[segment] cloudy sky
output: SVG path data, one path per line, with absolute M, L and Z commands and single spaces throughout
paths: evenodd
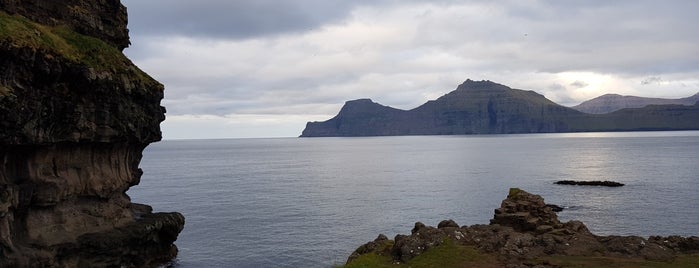
M 605 93 L 670 98 L 686 97 L 699 92 L 699 1 L 655 1 L 651 0 L 607 1 L 582 0 L 578 1 L 513 0 L 509 1 L 331 0 L 121 0 L 128 10 L 132 46 L 124 51 L 138 66 L 166 85 L 164 104 L 168 109 L 167 120 L 162 124 L 164 139 L 201 138 L 292 137 L 299 136 L 307 121 L 324 121 L 335 115 L 347 99 L 367 98 L 396 108 L 409 109 L 449 92 L 466 79 L 494 81 L 514 88 L 534 90 L 563 105 L 571 106 Z

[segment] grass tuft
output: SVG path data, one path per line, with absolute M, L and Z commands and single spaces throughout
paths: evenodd
M 474 247 L 458 245 L 448 238 L 440 246 L 430 249 L 406 263 L 402 264 L 395 264 L 391 257 L 374 253 L 364 254 L 349 264 L 341 267 L 350 268 L 363 268 L 376 267 L 380 268 L 387 267 L 409 267 L 413 268 L 446 267 L 499 267 L 501 266 L 494 255 L 482 253 Z
M 47 58 L 56 58 L 63 59 L 73 64 L 88 67 L 98 72 L 131 73 L 140 79 L 145 81 L 153 79 L 138 68 L 133 68 L 132 62 L 117 48 L 97 38 L 83 35 L 76 32 L 65 26 L 47 26 L 36 23 L 20 15 L 10 15 L 0 10 L 0 47 L 28 48 L 40 52 Z

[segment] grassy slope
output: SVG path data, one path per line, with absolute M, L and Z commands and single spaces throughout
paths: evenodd
M 486 268 L 491 267 L 499 267 L 501 266 L 494 255 L 481 253 L 476 248 L 458 245 L 450 240 L 446 240 L 443 244 L 427 251 L 421 255 L 416 257 L 409 262 L 405 264 L 396 265 L 390 256 L 382 255 L 371 253 L 363 255 L 351 263 L 342 267 L 348 268 L 389 267 L 409 267 L 413 268 L 430 267 L 482 267 Z
M 150 76 L 134 66 L 130 60 L 118 49 L 99 39 L 79 34 L 64 26 L 51 27 L 39 24 L 19 15 L 10 15 L 0 10 L 0 47 L 5 49 L 18 48 L 31 49 L 41 53 L 47 58 L 57 58 L 65 60 L 72 64 L 87 67 L 99 72 L 103 71 L 117 73 L 133 73 L 143 81 L 153 80 Z M 8 88 L 0 89 L 0 94 L 5 94 Z
M 503 267 L 494 254 L 483 253 L 472 247 L 459 245 L 447 239 L 443 244 L 426 252 L 404 264 L 394 264 L 390 256 L 371 253 L 363 255 L 349 264 L 340 267 L 350 268 L 397 267 L 395 268 L 406 267 L 416 268 L 425 267 L 442 267 L 446 268 L 451 267 Z M 569 268 L 586 267 L 613 268 L 630 268 L 634 267 L 647 268 L 692 268 L 699 267 L 699 254 L 693 254 L 689 255 L 682 255 L 671 262 L 650 261 L 641 259 L 610 257 L 591 257 L 569 256 L 550 256 L 542 259 L 532 260 L 533 264 L 546 264 Z

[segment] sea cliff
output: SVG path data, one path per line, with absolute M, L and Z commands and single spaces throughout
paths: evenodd
M 152 213 L 150 206 L 132 203 L 126 192 L 131 186 L 137 185 L 143 172 L 139 167 L 143 149 L 150 143 L 161 140 L 159 124 L 165 117 L 160 102 L 163 97 L 163 86 L 134 65 L 121 51 L 129 45 L 126 8 L 117 0 L 76 0 L 60 1 L 38 0 L 0 0 L 0 267 L 142 267 L 169 260 L 176 255 L 177 250 L 173 243 L 184 226 L 184 217 L 178 213 Z
M 382 105 L 367 99 L 348 101 L 336 116 L 324 122 L 308 122 L 300 137 L 345 136 L 439 135 L 492 134 L 614 131 L 671 130 L 699 130 L 699 102 L 688 105 L 652 105 L 640 108 L 623 109 L 607 114 L 589 114 L 557 104 L 534 91 L 517 89 L 489 81 L 479 81 L 467 80 L 453 91 L 435 100 L 429 101 L 420 106 L 410 110 L 401 110 Z

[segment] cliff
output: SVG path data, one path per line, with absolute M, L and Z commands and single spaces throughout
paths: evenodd
M 699 101 L 699 93 L 689 97 L 677 99 L 649 98 L 633 96 L 624 96 L 616 94 L 606 94 L 584 102 L 572 108 L 582 112 L 593 114 L 602 114 L 614 112 L 626 108 L 640 108 L 652 105 L 669 105 L 673 104 L 678 105 L 685 105 L 689 106 L 693 105 Z
M 675 105 L 655 106 L 633 109 L 625 109 L 612 113 L 600 115 L 592 115 L 559 105 L 532 91 L 514 89 L 489 81 L 477 81 L 467 80 L 450 93 L 410 110 L 400 110 L 378 104 L 366 99 L 347 102 L 338 115 L 324 122 L 308 122 L 300 137 L 339 136 L 427 135 L 490 134 L 573 132 L 595 131 L 673 130 L 699 129 L 699 105 L 687 106 Z
M 184 217 L 178 213 L 152 213 L 149 206 L 131 203 L 125 191 L 139 183 L 142 171 L 139 167 L 143 149 L 150 143 L 161 139 L 159 123 L 164 120 L 164 108 L 159 105 L 163 95 L 163 86 L 135 66 L 121 51 L 129 44 L 126 11 L 118 0 L 77 0 L 61 1 L 39 0 L 0 0 L 0 267 L 73 267 L 144 266 L 168 260 L 177 253 L 173 243 L 184 226 Z
M 452 220 L 443 220 L 436 228 L 417 222 L 409 235 L 396 235 L 392 241 L 384 235 L 359 247 L 349 256 L 346 267 L 539 267 L 543 268 L 552 267 L 695 267 L 699 260 L 699 236 L 683 237 L 675 236 L 665 237 L 653 236 L 646 238 L 635 236 L 595 236 L 581 221 L 560 222 L 555 213 L 542 197 L 513 187 L 499 208 L 495 209 L 493 218 L 488 225 L 460 226 Z

